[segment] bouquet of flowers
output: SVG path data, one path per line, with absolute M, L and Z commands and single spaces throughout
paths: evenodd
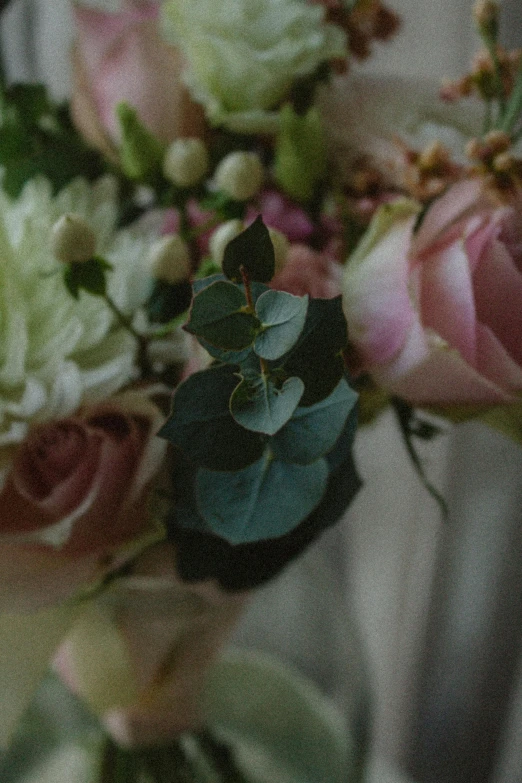
M 521 156 L 522 70 L 520 52 L 504 52 L 498 41 L 497 3 L 478 2 L 474 17 L 485 47 L 461 81 L 444 85 L 430 120 L 406 128 L 399 84 L 391 85 L 401 111 L 382 111 L 387 85 L 357 78 L 354 64 L 397 30 L 398 17 L 378 0 L 196 0 L 129 1 L 74 4 L 73 94 L 69 105 L 56 105 L 41 85 L 3 84 L 0 111 L 0 331 L 0 591 L 1 743 L 5 746 L 4 775 L 15 781 L 21 717 L 51 662 L 56 675 L 46 683 L 57 705 L 57 675 L 88 708 L 93 763 L 89 783 L 283 780 L 283 772 L 255 773 L 257 766 L 203 724 L 210 682 L 238 683 L 237 700 L 278 685 L 303 716 L 300 756 L 318 731 L 313 705 L 321 697 L 274 663 L 251 658 L 216 661 L 252 590 L 273 577 L 341 516 L 362 485 L 351 454 L 356 430 L 391 405 L 412 459 L 429 491 L 445 506 L 423 469 L 415 444 L 438 433 L 440 419 L 480 418 L 522 441 L 522 160 Z M 346 780 L 347 768 L 338 768 L 287 774 L 289 780 Z M 323 747 L 338 747 L 338 736 L 332 728 Z M 464 120 L 453 103 L 470 101 Z

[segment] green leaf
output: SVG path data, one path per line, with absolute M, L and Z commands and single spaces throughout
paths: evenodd
M 80 290 L 84 290 L 96 296 L 104 296 L 106 292 L 106 272 L 112 268 L 108 262 L 101 258 L 96 257 L 84 262 L 73 263 L 66 266 L 64 277 L 64 281 L 67 288 L 74 298 L 78 298 Z
M 135 109 L 125 102 L 120 102 L 116 108 L 116 112 L 120 127 L 121 139 L 119 151 L 121 165 L 124 173 L 131 179 L 141 182 L 151 182 L 160 174 L 164 153 L 164 146 L 146 127 L 140 120 Z
M 229 401 L 232 393 L 237 384 L 237 377 L 230 366 L 219 366 L 193 374 L 176 389 L 171 415 L 158 434 L 180 448 L 192 462 L 209 469 L 227 471 L 241 469 L 259 459 L 263 451 L 264 445 L 260 436 L 240 426 L 233 418 L 229 409 Z
M 241 381 L 234 391 L 230 399 L 230 409 L 233 417 L 241 426 L 253 431 L 269 435 L 273 435 L 286 424 L 295 410 L 304 392 L 304 384 L 299 378 L 295 377 L 288 378 L 282 385 L 270 376 L 260 374 L 245 378 Z
M 290 104 L 286 104 L 280 112 L 281 128 L 277 139 L 274 169 L 276 180 L 291 197 L 302 202 L 309 202 L 315 194 L 317 187 L 326 175 L 327 158 L 320 112 L 314 105 L 305 115 L 298 115 Z
M 242 311 L 246 304 L 245 296 L 241 289 L 232 283 L 224 281 L 217 281 L 205 288 L 194 297 L 189 322 L 185 325 L 186 330 L 220 348 L 227 350 L 241 350 L 251 345 L 261 323 L 252 313 Z
M 274 249 L 269 233 L 260 216 L 244 231 L 228 243 L 225 249 L 222 267 L 225 275 L 234 282 L 242 282 L 241 267 L 243 267 L 250 281 L 255 281 L 265 283 L 271 280 L 275 271 L 275 262 Z
M 292 349 L 278 361 L 278 366 L 282 366 L 287 376 L 298 376 L 304 382 L 305 391 L 299 405 L 306 406 L 313 405 L 331 394 L 343 376 L 345 369 L 341 351 L 347 345 L 347 329 L 340 296 L 332 299 L 310 299 L 305 324 L 300 337 Z
M 269 290 L 260 296 L 256 303 L 256 312 L 261 322 L 263 331 L 255 338 L 254 349 L 258 356 L 268 360 L 276 360 L 289 351 L 299 338 L 305 322 L 308 305 L 308 296 L 295 296 L 289 293 L 275 290 Z
M 320 459 L 308 465 L 295 465 L 272 459 L 266 452 L 261 459 L 243 470 L 229 473 L 200 469 L 195 477 L 199 511 L 212 531 L 234 544 L 250 542 L 279 537 L 286 534 L 299 524 L 319 503 L 326 487 L 328 476 L 328 467 L 325 459 Z
M 301 464 L 309 464 L 329 452 L 334 446 L 344 428 L 349 415 L 354 407 L 358 396 L 343 378 L 332 393 L 328 397 L 312 406 L 306 407 L 298 407 L 289 421 L 274 437 L 271 442 L 271 448 L 275 457 L 283 461 Z

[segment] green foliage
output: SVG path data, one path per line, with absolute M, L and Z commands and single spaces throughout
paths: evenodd
M 277 360 L 291 349 L 299 337 L 304 327 L 308 305 L 308 296 L 300 297 L 280 291 L 270 290 L 261 295 L 256 303 L 256 313 L 262 325 L 262 332 L 255 338 L 254 348 L 256 355 L 268 360 Z
M 80 290 L 84 290 L 93 295 L 98 296 L 105 296 L 106 292 L 106 272 L 113 268 L 110 264 L 101 257 L 95 257 L 84 262 L 72 263 L 66 266 L 64 276 L 64 281 L 67 288 L 73 297 L 78 299 Z
M 54 106 L 43 85 L 15 84 L 3 90 L 0 96 L 0 164 L 2 168 L 2 187 L 11 197 L 17 197 L 27 181 L 38 175 L 47 177 L 56 192 L 77 176 L 83 176 L 92 181 L 103 173 L 106 167 L 100 154 L 88 148 L 73 126 L 66 106 Z
M 187 330 L 195 335 L 220 363 L 188 378 L 176 391 L 171 416 L 159 434 L 178 448 L 175 472 L 176 496 L 176 524 L 202 533 L 209 531 L 235 545 L 285 536 L 300 525 L 321 503 L 332 473 L 349 464 L 348 487 L 350 500 L 359 483 L 350 457 L 356 418 L 354 413 L 357 396 L 345 380 L 342 352 L 346 344 L 346 325 L 340 300 L 313 300 L 270 289 L 262 282 L 268 280 L 265 239 L 268 235 L 262 222 L 258 221 L 238 237 L 239 243 L 229 258 L 228 281 L 218 274 L 197 282 Z M 329 505 L 337 511 L 338 503 L 330 500 Z M 176 479 L 183 474 L 181 485 Z
M 287 378 L 283 383 L 279 383 L 272 377 L 260 373 L 253 377 L 244 378 L 236 388 L 230 399 L 230 410 L 234 419 L 242 426 L 250 430 L 268 435 L 273 435 L 281 429 L 288 421 L 297 407 L 304 391 L 304 384 L 298 377 Z
M 121 133 L 121 140 L 119 150 L 121 167 L 126 176 L 141 183 L 153 183 L 160 175 L 165 150 L 164 146 L 141 122 L 136 111 L 128 103 L 122 102 L 117 105 L 116 111 Z
M 274 171 L 277 181 L 290 196 L 301 202 L 309 202 L 313 199 L 318 186 L 325 177 L 327 164 L 326 149 L 320 114 L 315 106 L 302 115 L 297 114 L 289 104 L 285 104 L 280 113 L 281 126 L 276 145 L 276 151 Z
M 221 349 L 230 350 L 240 350 L 252 344 L 256 331 L 260 326 L 258 319 L 251 313 L 245 311 L 246 303 L 245 294 L 236 286 L 232 283 L 224 281 L 217 281 L 202 290 L 194 299 L 191 312 L 190 319 L 185 328 L 190 332 Z
M 275 258 L 273 245 L 268 230 L 259 216 L 248 228 L 228 243 L 225 249 L 222 267 L 225 275 L 234 282 L 241 282 L 242 278 L 241 268 L 243 268 L 249 280 L 265 283 L 272 279 L 275 269 Z
M 232 543 L 248 542 L 282 536 L 293 528 L 312 511 L 319 502 L 325 489 L 328 477 L 328 467 L 324 458 L 307 465 L 300 465 L 274 460 L 268 450 L 261 459 L 242 471 L 233 472 L 199 471 L 196 478 L 196 490 L 200 512 L 213 531 Z

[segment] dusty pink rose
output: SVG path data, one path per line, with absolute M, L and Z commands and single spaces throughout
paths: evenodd
M 309 238 L 314 230 L 314 225 L 304 210 L 277 190 L 266 190 L 261 192 L 257 200 L 257 205 L 249 208 L 246 218 L 246 225 L 250 224 L 260 213 L 266 225 L 279 231 L 285 235 L 290 242 L 302 242 Z
M 139 557 L 130 575 L 117 581 L 109 592 L 99 600 L 98 609 L 112 631 L 97 636 L 98 655 L 92 656 L 85 649 L 85 640 L 92 636 L 92 616 L 80 621 L 58 651 L 54 666 L 66 684 L 99 714 L 115 740 L 125 746 L 157 744 L 170 739 L 181 732 L 197 728 L 202 720 L 202 694 L 209 670 L 234 626 L 245 604 L 246 593 L 225 593 L 211 581 L 194 584 L 183 583 L 176 575 L 174 547 L 161 543 Z M 114 688 L 115 675 L 113 654 L 115 637 L 122 648 L 129 665 L 127 672 L 118 673 L 119 688 Z
M 151 525 L 146 510 L 146 488 L 159 467 L 164 451 L 164 442 L 154 437 L 162 419 L 158 409 L 147 399 L 136 393 L 127 393 L 106 402 L 84 408 L 78 415 L 36 426 L 19 448 L 0 494 L 0 567 L 1 573 L 0 606 L 32 609 L 53 604 L 65 599 L 86 583 L 106 572 L 119 548 L 147 531 Z
M 369 231 L 347 265 L 343 286 L 344 307 L 351 341 L 360 354 L 363 367 L 384 386 L 414 403 L 451 404 L 493 404 L 515 401 L 522 388 L 522 193 L 505 207 L 495 203 L 478 180 L 468 180 L 453 186 L 429 208 L 418 231 L 414 233 L 418 210 L 406 201 L 380 208 Z
M 295 244 L 290 247 L 284 267 L 271 281 L 271 287 L 297 295 L 308 295 L 319 298 L 332 298 L 341 294 L 341 285 L 342 267 L 333 256 L 325 252 L 318 252 L 303 244 Z
M 118 127 L 115 112 L 116 105 L 123 100 L 137 109 L 140 119 L 161 140 L 168 142 L 180 136 L 200 136 L 203 131 L 203 115 L 201 109 L 192 102 L 180 80 L 182 65 L 178 52 L 162 39 L 158 26 L 159 3 L 148 0 L 126 0 L 121 11 L 116 13 L 103 12 L 77 4 L 74 8 L 76 39 L 73 55 L 74 61 L 74 83 L 72 101 L 73 116 L 77 126 L 91 143 L 107 152 L 118 139 Z

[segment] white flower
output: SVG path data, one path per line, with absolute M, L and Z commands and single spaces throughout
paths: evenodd
M 117 213 L 116 184 L 111 178 L 103 178 L 92 186 L 79 178 L 54 197 L 49 183 L 43 179 L 36 179 L 27 184 L 18 200 L 12 201 L 0 191 L 0 445 L 16 444 L 23 439 L 30 421 L 42 421 L 70 414 L 82 403 L 102 398 L 121 388 L 132 377 L 136 346 L 134 337 L 115 324 L 114 317 L 102 299 L 83 292 L 76 301 L 64 286 L 63 268 L 53 255 L 51 238 L 53 225 L 63 213 L 74 213 L 88 222 L 93 229 L 97 240 L 96 252 L 106 258 L 114 267 L 108 278 L 108 290 L 120 309 L 131 316 L 142 304 L 148 295 L 150 280 L 143 261 L 152 234 L 139 227 L 115 231 Z
M 273 129 L 275 116 L 267 114 L 285 97 L 295 79 L 312 74 L 321 63 L 335 57 L 347 56 L 346 36 L 339 27 L 324 23 L 325 7 L 302 0 L 220 0 L 167 0 L 163 6 L 164 29 L 167 39 L 181 49 L 188 64 L 186 81 L 195 99 L 203 104 L 211 121 L 239 131 L 255 131 Z
M 216 187 L 232 198 L 239 201 L 246 201 L 256 195 L 262 185 L 264 174 L 263 166 L 259 157 L 255 152 L 236 151 L 228 154 L 221 160 L 216 169 L 214 177 Z

